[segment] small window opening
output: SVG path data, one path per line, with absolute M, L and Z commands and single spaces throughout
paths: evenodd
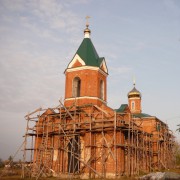
M 135 104 L 134 100 L 131 104 L 131 109 L 134 110 L 135 110 Z
M 104 81 L 102 79 L 100 82 L 100 99 L 103 99 L 104 101 Z
M 81 83 L 81 81 L 79 77 L 75 77 L 77 78 L 74 78 L 73 83 L 73 97 L 80 97 Z

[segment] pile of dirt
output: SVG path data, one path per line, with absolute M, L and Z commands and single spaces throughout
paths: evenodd
M 180 180 L 180 175 L 179 173 L 169 172 L 155 172 L 157 173 L 152 173 L 145 175 L 141 177 L 140 176 L 140 180 Z

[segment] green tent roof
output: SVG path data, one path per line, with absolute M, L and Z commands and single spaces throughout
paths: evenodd
M 124 112 L 125 110 L 128 106 L 127 104 L 122 104 L 119 109 L 114 110 L 117 112 Z
M 149 117 L 153 117 L 151 115 L 143 113 L 138 113 L 136 114 L 131 114 L 136 118 L 137 117 L 138 118 Z M 128 104 L 123 104 L 118 108 L 120 109 L 115 109 L 116 113 L 117 112 L 123 113 L 126 109 L 128 106 Z
M 88 67 L 89 66 L 93 66 L 100 67 L 101 64 L 104 58 L 100 58 L 98 55 L 96 50 L 90 38 L 84 38 L 81 44 L 76 53 L 77 54 L 78 54 Z

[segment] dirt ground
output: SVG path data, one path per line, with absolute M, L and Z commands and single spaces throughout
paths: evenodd
M 4 169 L 0 169 L 0 180 L 17 180 L 22 179 L 21 176 L 21 169 L 14 169 L 11 171 L 10 169 L 9 174 L 6 170 L 5 172 Z M 161 172 L 172 172 L 179 173 L 180 175 L 180 167 L 176 169 L 172 169 L 163 171 Z M 124 180 L 135 180 L 136 178 L 136 180 L 140 177 L 137 176 L 135 177 L 123 177 L 119 179 Z M 39 178 L 39 180 L 57 180 L 61 178 L 50 177 L 52 178 Z M 34 178 L 25 178 L 25 180 L 32 180 L 36 178 Z M 91 180 L 93 180 L 92 178 Z

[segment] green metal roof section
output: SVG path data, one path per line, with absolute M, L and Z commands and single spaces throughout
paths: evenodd
M 122 104 L 119 109 L 114 110 L 117 112 L 124 112 L 125 110 L 128 106 L 127 104 Z
M 139 113 L 137 114 L 133 114 L 133 116 L 138 118 L 149 117 L 153 117 L 151 115 L 143 113 Z
M 84 38 L 81 44 L 76 53 L 77 54 L 78 54 L 88 67 L 89 66 L 93 66 L 100 67 L 101 64 L 104 58 L 100 58 L 98 55 L 96 50 L 90 38 Z

